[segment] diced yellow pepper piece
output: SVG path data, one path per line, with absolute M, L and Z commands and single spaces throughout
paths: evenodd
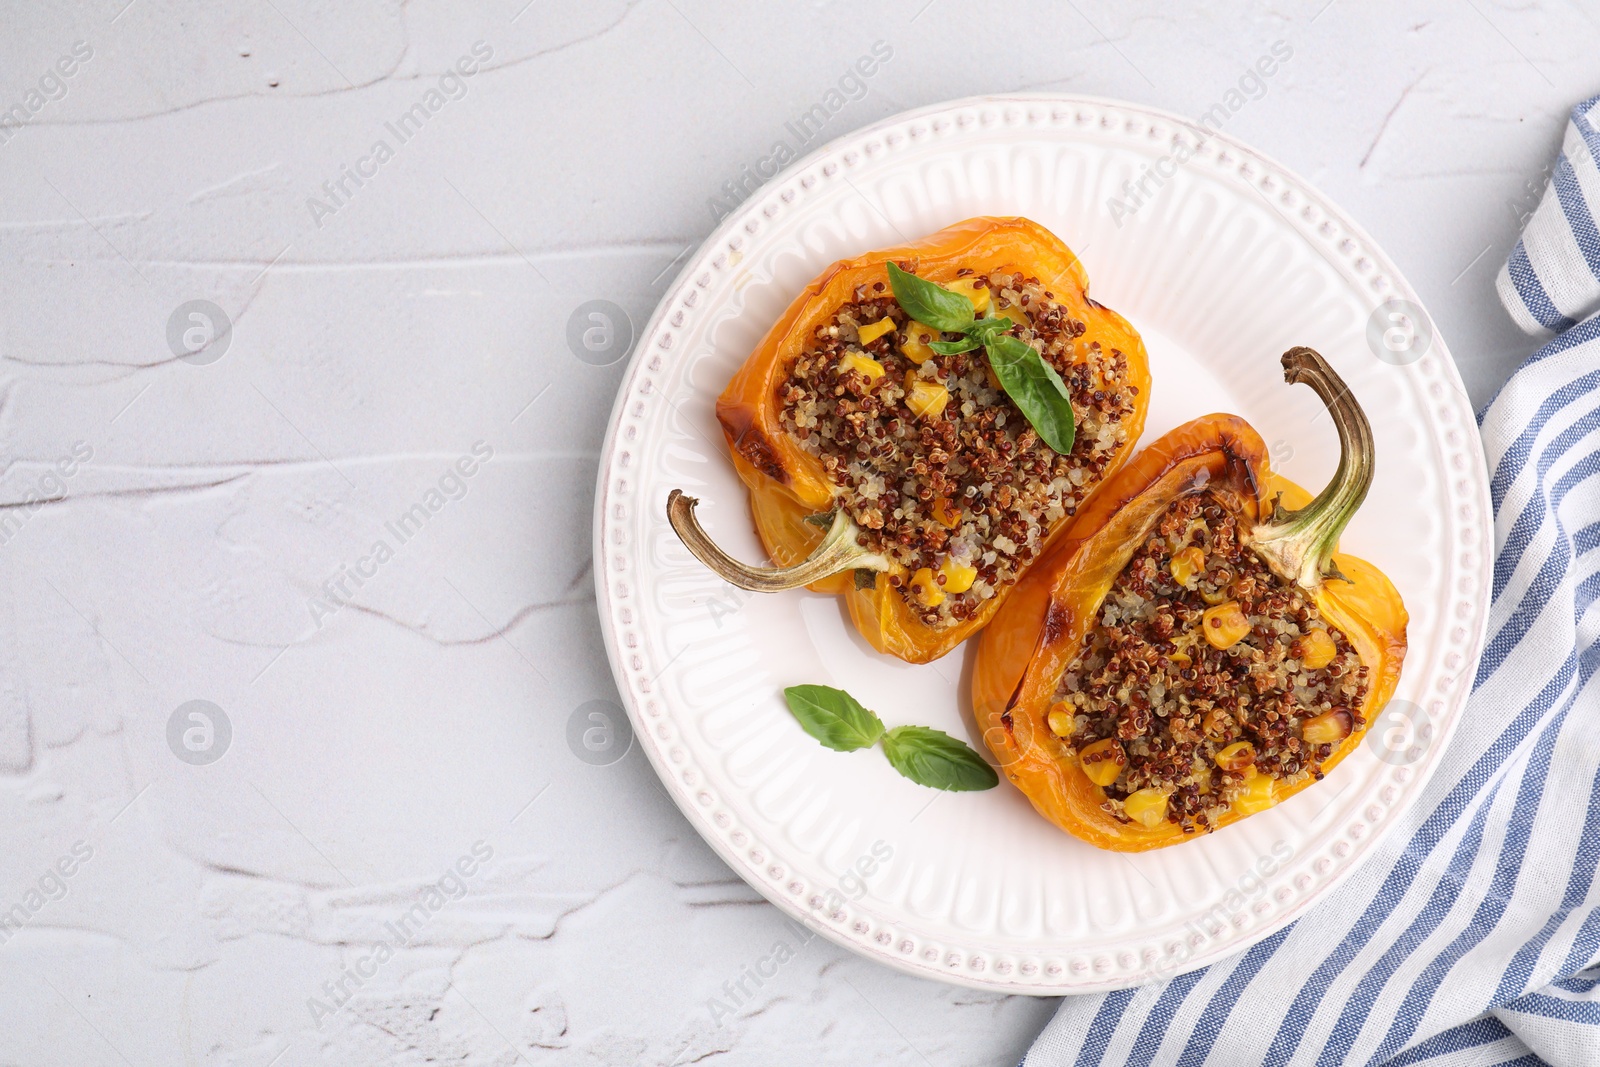
M 882 364 L 872 358 L 854 353 L 847 353 L 840 361 L 841 370 L 854 370 L 864 375 L 870 380 L 876 380 L 882 377 L 886 372 Z
M 935 418 L 943 412 L 949 400 L 949 391 L 939 382 L 916 378 L 914 372 L 908 372 L 906 383 L 906 405 L 918 418 Z
M 974 278 L 968 278 L 955 281 L 945 285 L 946 289 L 966 297 L 971 303 L 975 313 L 980 315 L 990 307 L 991 301 L 991 293 L 986 283 L 981 287 L 977 284 L 978 280 Z
M 924 566 L 913 574 L 910 584 L 914 596 L 924 607 L 933 608 L 939 606 L 945 599 L 944 591 L 938 584 L 931 569 Z
M 1207 641 L 1216 649 L 1223 650 L 1231 647 L 1249 634 L 1252 628 L 1248 619 L 1243 613 L 1237 601 L 1229 601 L 1206 610 L 1202 616 L 1202 630 Z
M 886 316 L 871 324 L 858 327 L 858 340 L 864 346 L 891 332 L 896 328 L 892 317 Z
M 1327 666 L 1337 655 L 1337 644 L 1326 630 L 1313 628 L 1295 644 L 1295 652 L 1303 667 L 1308 670 L 1316 670 Z
M 1174 581 L 1185 587 L 1195 575 L 1203 571 L 1205 559 L 1204 551 L 1197 546 L 1190 546 L 1174 554 L 1169 564 L 1169 571 Z
M 1274 804 L 1273 787 L 1274 780 L 1270 775 L 1258 773 L 1247 778 L 1244 789 L 1239 793 L 1233 803 L 1233 808 L 1243 814 L 1253 814 L 1269 808 Z
M 941 565 L 940 572 L 946 579 L 943 588 L 946 593 L 958 594 L 963 593 L 970 589 L 979 571 L 974 567 L 957 562 L 955 559 L 947 557 Z
M 900 353 L 911 362 L 919 365 L 935 355 L 932 349 L 928 347 L 928 343 L 939 340 L 940 332 L 924 324 L 911 319 L 905 326 L 906 339 L 900 343 Z
M 1135 791 L 1124 800 L 1124 811 L 1131 819 L 1147 828 L 1157 828 L 1166 817 L 1168 802 L 1168 793 L 1152 786 Z
M 1079 752 L 1079 762 L 1086 776 L 1095 784 L 1102 787 L 1110 785 L 1116 781 L 1127 761 L 1125 751 L 1115 738 L 1107 738 L 1087 745 Z

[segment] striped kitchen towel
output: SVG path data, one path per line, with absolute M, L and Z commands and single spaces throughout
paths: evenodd
M 1363 1065 L 1448 1067 L 1506 1064 L 1600 1067 L 1600 685 L 1593 679 L 1600 660 L 1600 348 L 1600 176 L 1595 163 L 1600 96 L 1577 107 L 1548 189 L 1498 281 L 1510 314 L 1527 330 L 1557 334 L 1516 372 L 1480 417 L 1492 485 L 1497 553 L 1488 641 L 1463 722 L 1419 803 L 1354 876 L 1298 922 L 1224 962 L 1153 985 L 1097 996 L 1067 997 L 1024 1061 L 1027 1067 L 1067 1065 Z
M 1590 204 L 1600 204 L 1600 175 L 1595 156 L 1600 153 L 1600 96 L 1584 102 L 1573 109 L 1562 146 L 1543 197 L 1496 281 L 1501 298 L 1516 323 L 1528 333 L 1544 336 L 1565 331 L 1600 307 L 1600 231 Z

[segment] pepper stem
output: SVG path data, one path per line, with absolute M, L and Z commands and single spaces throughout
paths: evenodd
M 1252 547 L 1278 576 L 1314 592 L 1325 578 L 1345 578 L 1330 561 L 1340 536 L 1363 502 L 1372 483 L 1374 471 L 1374 440 L 1368 419 L 1345 383 L 1318 352 L 1306 347 L 1293 347 L 1281 357 L 1287 383 L 1308 383 L 1323 400 L 1338 432 L 1341 450 L 1337 468 L 1331 482 L 1304 508 L 1289 512 L 1275 506 L 1273 515 L 1253 530 Z
M 773 568 L 753 567 L 735 560 L 714 543 L 699 524 L 693 512 L 698 500 L 674 488 L 668 496 L 667 513 L 671 526 L 692 554 L 715 573 L 738 588 L 759 592 L 777 592 L 804 586 L 847 570 L 864 569 L 881 572 L 890 569 L 888 560 L 857 543 L 859 529 L 842 507 L 836 510 L 826 535 L 806 559 L 789 567 Z

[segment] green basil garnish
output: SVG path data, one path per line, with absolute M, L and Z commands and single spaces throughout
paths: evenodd
M 970 337 L 964 337 L 957 341 L 934 341 L 928 343 L 928 347 L 936 353 L 942 355 L 951 355 L 979 348 L 982 343 Z
M 988 317 L 974 322 L 966 331 L 966 336 L 984 345 L 991 343 L 995 337 L 1005 333 L 1017 324 L 1008 317 Z
M 967 298 L 940 285 L 904 271 L 891 262 L 887 264 L 891 288 L 897 302 L 915 320 L 942 332 L 962 332 L 975 321 L 972 304 Z
M 1061 454 L 1069 454 L 1075 438 L 1075 419 L 1069 391 L 1059 373 L 1031 346 L 1007 332 L 1018 324 L 1006 315 L 975 319 L 971 302 L 964 296 L 903 270 L 891 262 L 886 264 L 894 297 L 904 311 L 915 320 L 936 330 L 963 334 L 959 341 L 933 341 L 927 346 L 939 355 L 953 355 L 982 346 L 1002 387 L 1047 446 Z
M 985 346 L 989 361 L 1002 386 L 1046 444 L 1058 453 L 1069 454 L 1075 438 L 1075 422 L 1068 389 L 1058 372 L 1043 359 L 1035 348 L 1010 335 L 1000 335 Z
M 902 775 L 919 784 L 940 790 L 963 791 L 987 790 L 998 784 L 998 777 L 994 769 L 966 744 L 939 730 L 918 726 L 900 726 L 888 731 L 883 738 L 883 751 L 893 767 Z
M 842 690 L 820 685 L 800 685 L 785 689 L 784 694 L 790 710 L 806 732 L 825 746 L 836 751 L 851 751 L 871 746 L 884 735 L 885 727 L 879 718 Z
M 830 749 L 846 752 L 866 748 L 881 741 L 885 756 L 898 773 L 918 784 L 943 790 L 970 791 L 993 788 L 999 781 L 994 769 L 966 744 L 939 730 L 920 726 L 901 726 L 887 731 L 879 717 L 841 689 L 818 685 L 800 685 L 784 689 L 784 695 L 790 709 L 804 731 Z

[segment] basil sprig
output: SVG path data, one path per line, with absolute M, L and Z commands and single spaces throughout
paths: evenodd
M 896 771 L 917 784 L 948 791 L 970 791 L 992 789 L 999 782 L 995 770 L 965 743 L 939 730 L 920 726 L 902 726 L 887 730 L 879 717 L 842 690 L 822 685 L 800 685 L 784 689 L 785 700 L 804 731 L 824 745 L 836 751 L 855 751 L 881 742 L 885 756 Z
M 986 352 L 991 366 L 1006 392 L 1023 412 L 1042 440 L 1058 453 L 1069 453 L 1075 437 L 1075 422 L 1067 387 L 1058 372 L 1044 360 L 1036 349 L 1013 336 L 1001 334 L 986 344 Z
M 867 709 L 844 691 L 821 685 L 801 685 L 785 688 L 784 694 L 791 711 L 807 733 L 827 747 L 836 751 L 851 751 L 872 746 L 885 734 L 885 726 L 875 713 Z
M 966 744 L 937 729 L 919 726 L 900 726 L 888 731 L 882 739 L 883 750 L 890 763 L 900 774 L 922 785 L 949 791 L 973 791 L 986 790 L 997 785 L 998 777 L 994 769 Z
M 941 332 L 961 333 L 961 340 L 929 342 L 929 348 L 940 355 L 951 355 L 982 347 L 1002 387 L 1047 446 L 1062 454 L 1070 453 L 1075 437 L 1075 423 L 1069 392 L 1059 373 L 1031 346 L 1008 333 L 1016 324 L 1007 317 L 994 316 L 978 319 L 968 298 L 903 270 L 890 261 L 887 265 L 891 288 L 897 302 L 912 319 Z
M 905 271 L 890 261 L 887 265 L 892 292 L 903 310 L 915 320 L 943 332 L 964 332 L 975 320 L 972 303 L 964 296 Z

